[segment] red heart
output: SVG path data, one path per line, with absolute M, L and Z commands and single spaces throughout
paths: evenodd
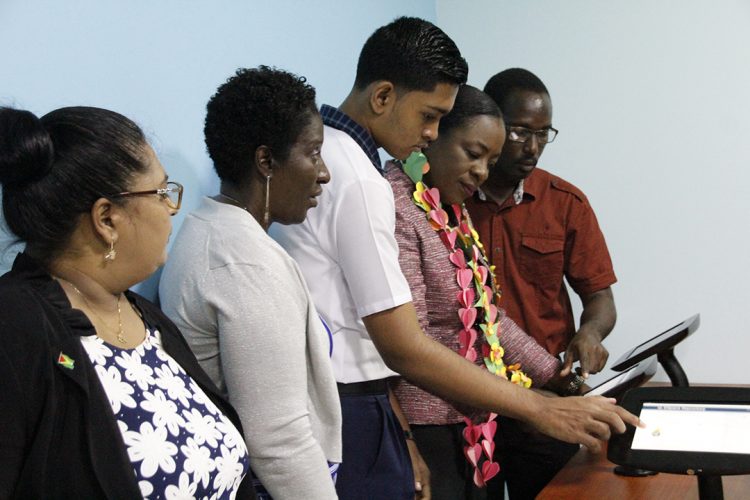
M 471 328 L 475 321 L 477 316 L 477 312 L 475 308 L 460 308 L 458 312 L 461 321 L 465 329 L 468 330 Z
M 459 269 L 457 272 L 457 282 L 461 290 L 467 289 L 472 282 L 473 278 L 473 274 L 472 270 L 467 268 L 468 269 Z
M 469 236 L 471 236 L 471 234 L 469 226 L 464 222 L 463 222 L 459 224 L 459 228 L 462 234 Z
M 474 290 L 471 288 L 467 288 L 457 293 L 457 299 L 462 307 L 473 307 L 474 304 L 475 294 Z
M 455 250 L 449 257 L 449 259 L 454 265 L 460 269 L 466 269 L 466 263 L 464 254 L 462 250 Z
M 473 347 L 477 337 L 477 332 L 472 328 L 467 330 L 465 329 L 460 331 L 459 334 L 460 353 L 463 357 L 469 348 Z
M 434 209 L 437 209 L 440 205 L 440 196 L 439 192 L 437 188 L 431 188 L 422 192 L 422 199 L 429 205 Z
M 454 229 L 449 231 L 442 231 L 438 234 L 441 240 L 449 249 L 454 249 L 455 245 L 457 234 Z
M 495 445 L 494 441 L 492 440 L 486 440 L 486 439 L 481 442 L 481 445 L 487 459 L 491 461 L 494 453 Z
M 464 452 L 467 459 L 474 467 L 477 467 L 478 462 L 481 457 L 482 450 L 479 444 L 475 444 L 472 446 L 464 446 Z
M 457 204 L 454 204 L 450 207 L 452 208 L 458 222 L 462 220 L 462 211 L 461 207 Z
M 473 440 L 474 438 L 471 425 L 472 425 L 469 419 L 465 418 L 465 421 L 467 421 L 467 427 L 464 428 L 463 432 L 463 436 L 465 440 L 469 445 L 470 446 L 474 446 L 472 445 L 476 444 L 476 440 Z
M 498 463 L 494 462 L 487 461 L 482 464 L 482 478 L 485 482 L 489 480 L 493 477 L 499 473 L 500 467 Z
M 486 482 L 484 481 L 483 476 L 479 469 L 475 468 L 473 477 L 474 483 L 476 486 L 481 488 L 485 486 L 486 486 Z

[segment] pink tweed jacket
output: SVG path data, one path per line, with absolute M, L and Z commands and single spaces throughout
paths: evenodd
M 439 237 L 426 220 L 426 214 L 413 203 L 414 182 L 399 168 L 390 163 L 386 178 L 390 183 L 394 194 L 396 211 L 396 237 L 399 247 L 399 261 L 403 272 L 410 285 L 413 301 L 421 327 L 426 334 L 454 351 L 459 351 L 458 332 L 462 327 L 459 320 L 457 295 L 460 290 L 455 278 L 455 269 L 449 260 L 449 252 Z M 505 350 L 505 364 L 521 363 L 522 370 L 532 378 L 535 387 L 542 387 L 560 368 L 560 361 L 550 354 L 512 320 L 500 309 L 500 341 Z M 463 414 L 475 414 L 472 409 L 455 405 L 429 393 L 402 379 L 397 379 L 393 387 L 400 404 L 411 424 L 442 425 L 463 422 Z M 481 345 L 483 341 L 480 335 L 475 346 L 479 354 L 476 364 L 483 364 L 481 357 Z

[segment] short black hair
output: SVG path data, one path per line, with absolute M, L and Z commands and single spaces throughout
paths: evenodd
M 252 69 L 238 69 L 235 74 L 219 87 L 208 103 L 204 129 L 205 142 L 216 171 L 221 180 L 238 185 L 249 179 L 257 148 L 264 145 L 270 148 L 275 158 L 285 161 L 291 148 L 313 116 L 318 113 L 315 102 L 315 89 L 306 83 L 306 79 L 285 71 L 264 66 Z
M 484 115 L 496 117 L 502 120 L 502 113 L 499 107 L 491 97 L 477 88 L 467 84 L 460 87 L 456 96 L 455 103 L 451 111 L 441 119 L 439 126 L 439 134 L 438 139 L 445 135 L 449 135 L 452 130 L 461 126 L 466 122 L 474 117 Z
M 63 251 L 78 223 L 81 214 L 87 213 L 97 199 L 126 191 L 137 174 L 147 170 L 146 139 L 141 129 L 129 119 L 113 111 L 90 107 L 66 107 L 48 113 L 40 119 L 30 111 L 0 107 L 0 182 L 3 186 L 2 206 L 6 223 L 13 233 L 25 242 L 28 253 L 46 265 Z
M 371 83 L 380 80 L 390 81 L 396 86 L 407 90 L 432 91 L 438 83 L 464 84 L 467 80 L 468 66 L 453 40 L 439 28 L 430 22 L 418 18 L 408 17 L 400 17 L 389 24 L 378 29 L 367 40 L 360 53 L 355 82 L 355 87 L 361 90 Z
M 488 94 L 500 107 L 505 113 L 506 109 L 506 98 L 511 92 L 520 90 L 541 93 L 545 94 L 549 96 L 548 90 L 544 84 L 538 77 L 528 70 L 520 68 L 510 68 L 496 74 L 488 80 L 484 88 L 484 92 Z

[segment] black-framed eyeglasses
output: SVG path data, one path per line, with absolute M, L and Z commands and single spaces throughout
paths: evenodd
M 124 197 L 150 195 L 159 195 L 167 203 L 169 207 L 175 210 L 179 210 L 181 206 L 181 202 L 184 188 L 182 184 L 175 182 L 167 182 L 167 187 L 153 190 L 130 192 L 123 192 L 112 195 L 109 197 Z
M 507 134 L 507 139 L 510 141 L 520 143 L 526 143 L 532 136 L 536 136 L 537 140 L 540 144 L 545 144 L 553 142 L 558 133 L 558 130 L 552 127 L 539 130 L 534 130 L 519 126 L 506 126 Z

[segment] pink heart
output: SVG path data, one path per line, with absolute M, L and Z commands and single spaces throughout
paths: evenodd
M 486 283 L 488 272 L 487 268 L 484 266 L 479 266 L 477 270 L 480 278 L 480 282 L 483 286 Z
M 477 313 L 476 309 L 472 307 L 473 308 L 460 308 L 458 312 L 461 321 L 465 329 L 469 330 L 474 323 L 477 317 Z
M 474 483 L 476 486 L 481 488 L 486 486 L 486 482 L 484 481 L 483 476 L 479 469 L 480 468 L 475 468 L 473 478 Z
M 431 188 L 422 192 L 422 199 L 429 205 L 436 210 L 440 205 L 440 196 L 439 192 L 437 188 Z
M 464 356 L 466 359 L 473 363 L 476 361 L 477 357 L 476 349 L 472 348 L 468 350 Z
M 474 246 L 473 244 L 472 249 L 473 258 L 475 262 L 479 262 L 481 257 L 481 253 L 475 244 Z
M 466 263 L 464 254 L 462 250 L 456 250 L 450 254 L 449 259 L 454 265 L 460 269 L 466 269 Z
M 490 287 L 485 285 L 483 288 L 485 293 L 487 296 L 488 301 L 492 301 L 494 296 L 493 291 Z
M 441 231 L 439 234 L 441 241 L 450 249 L 454 249 L 455 245 L 457 234 L 455 230 L 449 231 Z
M 475 293 L 472 288 L 466 288 L 461 291 L 457 293 L 457 299 L 461 306 L 466 308 L 474 306 Z
M 469 226 L 464 222 L 463 222 L 459 224 L 459 228 L 462 234 L 464 234 L 470 236 L 471 234 L 471 232 Z
M 457 271 L 457 282 L 461 290 L 468 288 L 472 282 L 473 278 L 473 274 L 472 270 L 467 268 L 468 269 L 461 269 Z
M 481 442 L 481 445 L 487 459 L 491 461 L 494 453 L 495 445 L 494 441 L 492 440 L 486 440 L 486 439 Z
M 477 336 L 477 332 L 473 328 L 466 330 L 461 330 L 459 333 L 459 339 L 460 349 L 459 353 L 463 356 L 465 355 L 467 350 L 473 346 L 476 340 Z
M 462 211 L 460 206 L 454 203 L 451 207 L 453 211 L 457 221 L 461 221 L 462 219 Z
M 436 209 L 429 212 L 428 216 L 434 227 L 441 228 L 445 227 L 448 223 L 448 215 L 444 210 L 440 209 Z
M 464 446 L 464 452 L 467 459 L 474 467 L 477 467 L 478 462 L 481 457 L 481 452 L 482 454 L 481 448 L 479 444 L 475 444 L 472 446 Z
M 482 464 L 482 478 L 485 482 L 489 480 L 493 477 L 499 473 L 500 467 L 498 463 L 494 462 L 487 461 Z
M 497 318 L 498 309 L 497 308 L 494 304 L 490 304 L 487 311 L 487 319 L 489 323 L 494 323 L 496 318 Z
M 496 432 L 497 426 L 497 422 L 493 421 L 482 423 L 481 428 L 482 434 L 486 440 L 493 440 Z

